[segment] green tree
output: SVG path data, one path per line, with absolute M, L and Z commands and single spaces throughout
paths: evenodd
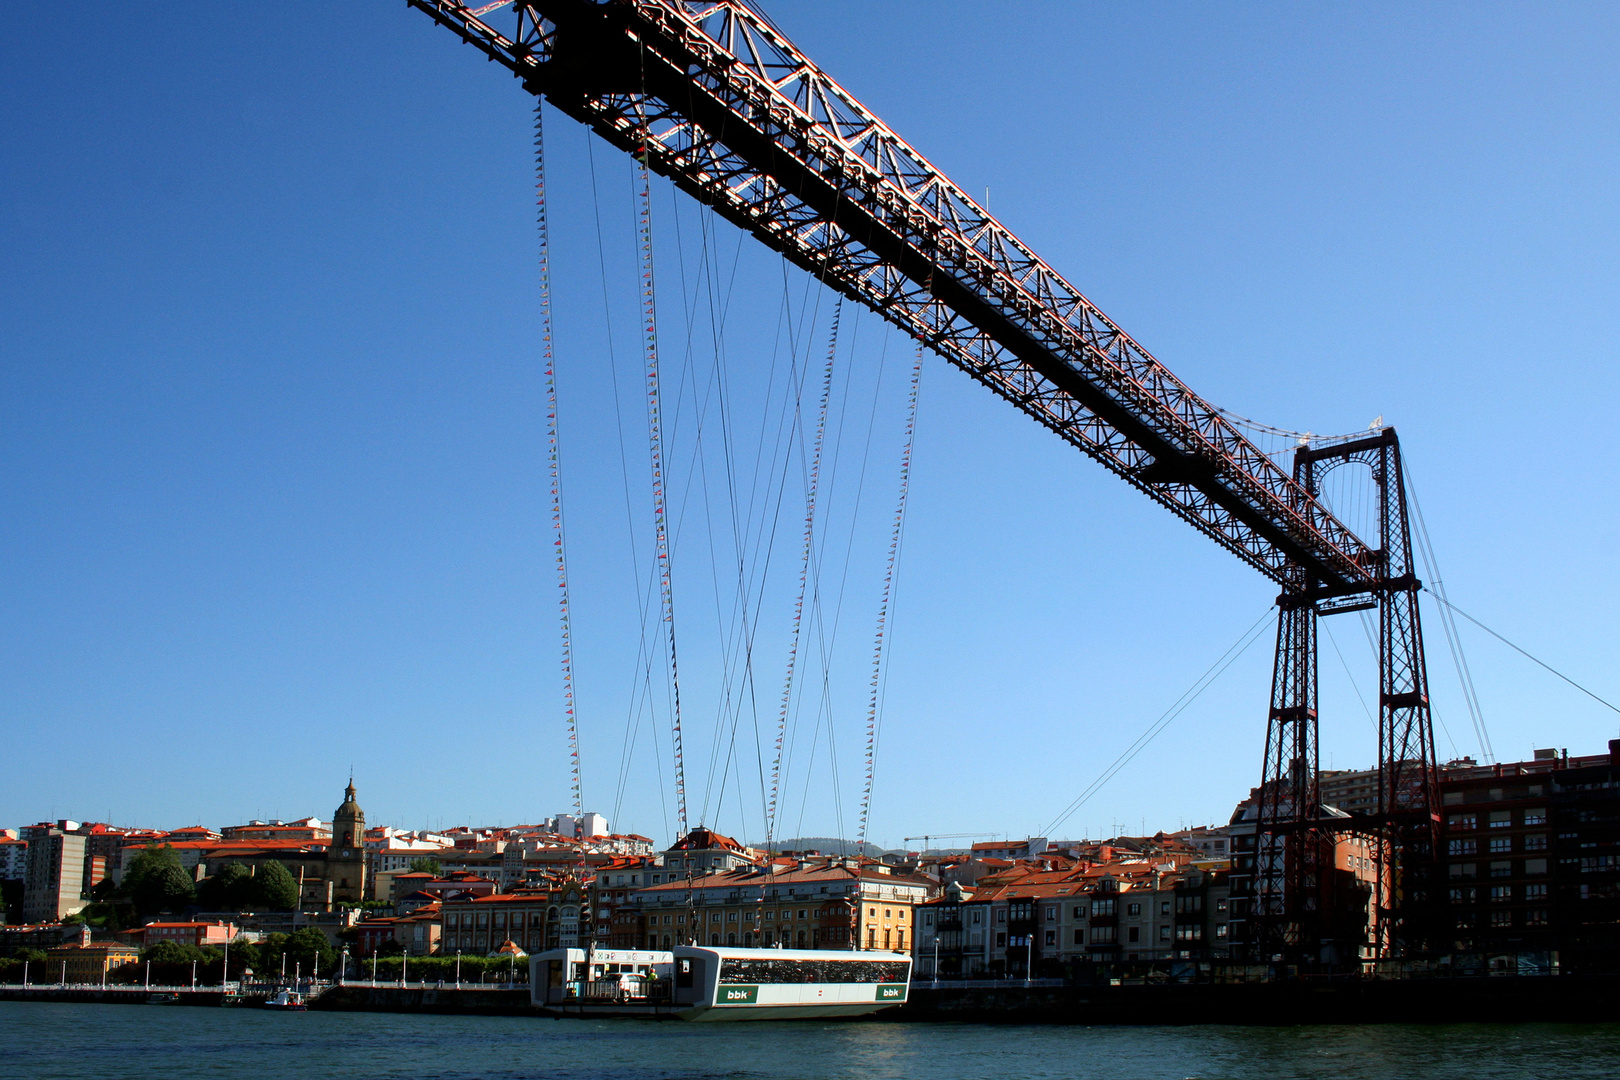
M 169 844 L 159 846 L 154 844 L 133 857 L 123 876 L 123 890 L 137 910 L 145 914 L 178 910 L 191 902 L 195 891 L 193 880 L 181 865 L 178 856 Z
M 231 978 L 239 978 L 244 970 L 261 971 L 261 955 L 259 946 L 245 939 L 240 938 L 231 942 L 228 952 Z
M 230 863 L 197 886 L 197 904 L 205 910 L 220 911 L 240 911 L 252 908 L 257 887 L 252 872 L 240 863 Z
M 266 935 L 257 947 L 257 955 L 258 965 L 254 967 L 255 972 L 262 976 L 272 977 L 278 975 L 282 967 L 282 957 L 286 950 L 287 935 L 277 932 L 273 932 Z M 288 970 L 292 970 L 289 961 Z
M 13 959 L 34 964 L 44 963 L 49 957 L 45 951 L 33 948 L 24 947 L 17 950 L 12 955 Z
M 319 970 L 329 974 L 335 969 L 339 955 L 322 932 L 314 927 L 305 927 L 288 936 L 284 945 L 289 964 L 299 964 L 303 973 L 308 974 L 316 970 L 316 962 L 319 961 Z
M 265 910 L 293 910 L 298 906 L 299 892 L 297 881 L 280 861 L 271 860 L 262 865 L 252 879 L 248 892 L 249 906 Z
M 435 859 L 424 857 L 411 860 L 410 871 L 415 872 L 428 873 L 435 877 L 441 876 L 441 864 Z

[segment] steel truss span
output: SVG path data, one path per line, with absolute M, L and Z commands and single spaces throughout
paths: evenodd
M 549 0 L 475 8 L 450 0 L 406 0 L 512 71 L 526 87 L 628 153 L 646 153 L 647 165 L 842 294 L 882 315 L 1284 587 L 1302 569 L 1330 596 L 1372 588 L 1373 551 L 1309 493 L 985 210 L 799 51 L 761 15 L 737 0 Z

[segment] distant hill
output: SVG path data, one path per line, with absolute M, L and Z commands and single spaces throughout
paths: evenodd
M 774 851 L 816 851 L 823 854 L 840 856 L 858 854 L 875 858 L 890 852 L 871 843 L 860 843 L 839 838 L 823 837 L 807 837 L 776 840 L 770 845 Z M 749 846 L 759 848 L 767 846 L 762 842 L 753 842 Z M 897 853 L 904 853 L 903 849 L 896 849 Z

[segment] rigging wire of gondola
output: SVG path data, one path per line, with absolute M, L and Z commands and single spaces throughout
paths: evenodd
M 648 124 L 644 115 L 640 123 L 641 145 L 637 156 L 640 203 L 639 224 L 641 242 L 644 338 L 646 362 L 646 383 L 655 531 L 654 557 L 661 602 L 661 614 L 667 642 L 671 693 L 673 755 L 679 836 L 687 836 L 688 823 L 678 666 L 668 528 L 665 499 L 664 453 L 660 397 L 655 276 L 651 218 L 651 189 L 648 163 Z
M 891 606 L 908 494 L 924 346 L 919 339 L 913 365 L 907 404 L 907 415 L 901 461 L 898 503 L 892 528 L 878 617 L 869 690 L 864 786 L 858 821 L 857 854 L 866 843 L 880 723 L 879 705 L 885 638 Z
M 791 623 L 790 642 L 775 739 L 766 816 L 766 849 L 770 851 L 775 835 L 784 749 L 810 569 L 814 545 L 817 496 L 842 310 L 841 295 L 835 304 L 823 374 L 810 462 L 806 478 L 805 517 L 798 584 Z
M 573 668 L 570 607 L 559 456 L 559 420 L 550 278 L 550 254 L 543 125 L 543 100 L 536 101 L 534 123 L 535 174 L 542 359 L 545 383 L 547 422 L 547 446 L 554 557 L 561 638 L 561 666 L 564 713 L 569 745 L 572 796 L 577 821 L 583 818 L 580 748 Z M 584 842 L 581 834 L 576 845 L 579 864 L 584 864 Z

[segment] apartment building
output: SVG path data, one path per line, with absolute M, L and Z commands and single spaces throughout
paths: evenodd
M 1076 964 L 1224 958 L 1230 954 L 1228 877 L 1224 866 L 1166 868 L 1144 863 L 1124 863 L 1057 873 L 1031 873 L 1011 881 L 984 884 L 975 889 L 952 884 L 942 896 L 919 907 L 915 957 L 919 976 L 947 978 L 1051 978 L 1071 972 Z
M 937 891 L 935 880 L 862 859 L 826 857 L 780 857 L 764 867 L 741 866 L 688 880 L 683 876 L 633 892 L 613 924 L 614 941 L 627 940 L 638 934 L 641 948 L 664 948 L 690 943 L 718 946 L 909 951 L 914 943 L 914 909 Z

